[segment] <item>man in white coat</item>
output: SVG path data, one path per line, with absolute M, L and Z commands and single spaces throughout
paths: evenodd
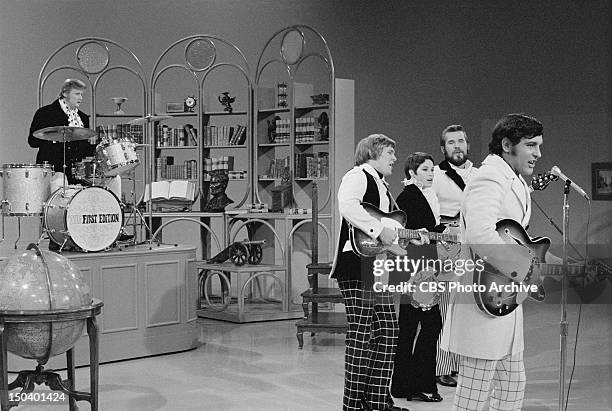
M 488 155 L 477 173 L 467 185 L 461 211 L 461 227 L 465 246 L 462 253 L 465 260 L 475 260 L 486 255 L 486 261 L 501 273 L 517 282 L 522 282 L 529 273 L 532 277 L 538 275 L 537 265 L 527 249 L 517 244 L 506 244 L 496 230 L 496 223 L 502 219 L 513 219 L 525 228 L 529 222 L 531 211 L 530 191 L 525 179 L 532 174 L 537 161 L 541 156 L 540 147 L 543 142 L 543 128 L 541 123 L 534 118 L 519 114 L 509 114 L 500 119 L 493 129 Z M 523 359 L 523 313 L 521 305 L 507 316 L 495 317 L 482 311 L 476 304 L 472 292 L 453 291 L 443 331 L 441 348 L 459 354 L 460 360 L 458 383 L 454 399 L 453 410 L 481 410 L 489 399 L 491 410 L 521 410 L 526 380 Z M 467 271 L 459 279 L 462 285 L 474 284 L 473 271 Z

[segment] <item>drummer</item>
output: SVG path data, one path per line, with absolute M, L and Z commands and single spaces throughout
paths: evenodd
M 78 79 L 67 79 L 63 82 L 58 98 L 52 103 L 39 108 L 34 115 L 30 128 L 28 143 L 31 147 L 39 149 L 36 159 L 36 164 L 50 163 L 53 167 L 55 172 L 63 172 L 63 143 L 44 140 L 34 137 L 33 132 L 47 127 L 60 126 L 80 127 L 89 128 L 89 116 L 82 112 L 79 108 L 83 99 L 83 94 L 87 87 L 85 83 Z M 66 142 L 66 174 L 69 185 L 79 183 L 72 174 L 71 170 L 74 163 L 79 161 L 85 157 L 94 155 L 95 147 L 85 140 Z

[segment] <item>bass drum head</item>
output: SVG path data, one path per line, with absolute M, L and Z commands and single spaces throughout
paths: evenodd
M 101 187 L 87 187 L 74 195 L 68 207 L 66 214 L 66 222 L 67 230 L 73 242 L 85 251 L 100 251 L 112 245 L 118 239 L 123 223 L 123 213 L 118 199 L 113 193 Z

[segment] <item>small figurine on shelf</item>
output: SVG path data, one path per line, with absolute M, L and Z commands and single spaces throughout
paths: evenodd
M 318 118 L 318 131 L 320 135 L 320 139 L 321 141 L 325 141 L 329 140 L 329 118 L 326 112 L 323 112 Z
M 229 181 L 228 170 L 214 170 L 210 172 L 210 193 L 211 197 L 204 209 L 205 212 L 223 212 L 226 206 L 234 202 L 225 193 Z
M 235 97 L 231 97 L 229 96 L 229 92 L 223 92 L 222 94 L 218 96 L 218 99 L 220 103 L 224 106 L 224 111 L 226 111 L 230 113 L 232 113 L 233 109 L 231 105 L 231 104 L 235 102 Z
M 273 121 L 267 120 L 267 131 L 268 143 L 275 143 L 276 137 L 276 127 L 277 121 L 281 119 L 279 116 L 275 116 Z

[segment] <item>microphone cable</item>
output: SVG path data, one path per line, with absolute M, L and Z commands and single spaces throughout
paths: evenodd
M 576 361 L 578 342 L 581 319 L 582 307 L 583 303 L 581 297 L 580 302 L 578 309 L 578 317 L 576 327 L 575 339 L 573 353 L 572 367 L 568 384 L 566 397 L 565 404 L 565 411 L 567 411 L 570 395 L 571 387 L 575 370 L 576 365 Z M 586 225 L 585 242 L 585 254 L 586 254 L 584 262 L 585 270 L 585 276 L 589 252 L 589 231 L 591 216 L 591 200 L 587 199 L 588 204 L 587 221 Z

